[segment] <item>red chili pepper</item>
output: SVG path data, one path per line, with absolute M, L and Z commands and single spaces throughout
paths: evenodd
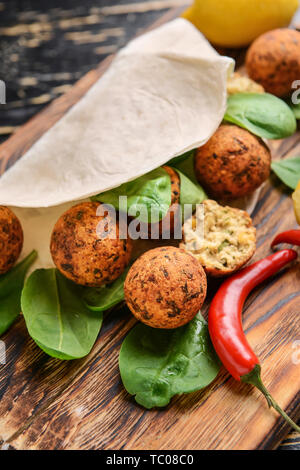
M 211 339 L 217 354 L 225 367 L 236 380 L 251 384 L 255 386 L 263 393 L 267 400 L 269 406 L 275 408 L 286 420 L 294 429 L 300 432 L 300 428 L 295 424 L 273 399 L 263 384 L 260 376 L 261 368 L 259 361 L 248 343 L 242 327 L 242 310 L 246 299 L 250 292 L 258 285 L 276 273 L 288 263 L 297 258 L 297 254 L 294 250 L 286 249 L 277 252 L 243 269 L 225 281 L 218 290 L 210 306 L 208 321 L 208 325 Z
M 287 243 L 295 245 L 300 246 L 300 230 L 291 230 L 280 233 L 276 236 L 271 245 L 271 247 L 273 247 L 281 243 Z

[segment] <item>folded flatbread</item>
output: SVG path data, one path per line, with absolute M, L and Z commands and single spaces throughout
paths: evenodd
M 25 233 L 24 255 L 32 248 L 39 250 L 39 265 L 45 267 L 52 265 L 49 250 L 49 241 L 52 228 L 58 217 L 69 207 L 79 200 L 113 188 L 138 177 L 160 166 L 170 159 L 207 142 L 222 121 L 225 112 L 227 95 L 226 90 L 227 77 L 231 74 L 235 63 L 232 59 L 220 56 L 194 26 L 184 19 L 177 19 L 132 41 L 119 52 L 108 70 L 76 105 L 33 145 L 31 149 L 11 168 L 0 178 L 0 204 L 11 206 L 20 219 Z
M 216 130 L 223 118 L 226 106 L 226 79 L 233 67 L 233 60 L 219 55 L 193 25 L 184 19 L 177 19 L 134 40 L 118 54 L 108 70 L 75 106 L 33 145 L 31 149 L 10 169 L 0 178 L 0 204 L 24 207 L 48 207 L 88 197 L 113 188 L 144 174 L 163 164 L 170 159 L 205 143 Z

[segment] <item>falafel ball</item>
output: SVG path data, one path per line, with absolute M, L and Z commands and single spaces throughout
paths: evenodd
M 0 262 L 0 274 L 3 274 L 9 271 L 13 266 L 17 260 L 22 250 L 23 244 L 23 232 L 21 224 L 19 220 L 12 210 L 4 206 L 0 206 L 0 247 L 1 251 Z
M 125 299 L 128 306 L 137 319 L 154 328 L 171 329 L 179 327 L 191 321 L 202 306 L 206 296 L 207 282 L 205 273 L 201 265 L 193 256 L 178 248 L 168 246 L 153 249 L 145 253 L 137 259 L 128 272 L 124 285 Z
M 284 97 L 290 95 L 292 91 L 292 83 L 300 78 L 300 32 L 290 29 L 284 28 L 267 32 L 255 40 L 250 47 L 247 53 L 246 60 L 246 67 L 249 77 L 263 86 L 266 91 L 279 97 Z
M 227 206 L 223 207 L 213 200 L 206 200 L 203 202 L 204 214 L 200 211 L 184 222 L 183 228 L 184 236 L 184 241 L 179 245 L 198 260 L 207 274 L 213 277 L 220 277 L 227 276 L 238 270 L 249 261 L 254 254 L 256 249 L 256 230 L 248 213 L 242 210 Z
M 53 260 L 56 266 L 63 275 L 78 284 L 86 286 L 96 287 L 110 283 L 119 277 L 129 263 L 132 249 L 132 243 L 129 238 L 123 239 L 119 239 L 119 225 L 109 212 L 104 212 L 104 215 L 97 215 L 97 210 L 100 205 L 98 202 L 84 202 L 74 206 L 68 210 L 60 217 L 56 223 L 51 236 L 50 249 Z
M 194 159 L 194 165 L 196 177 L 199 182 L 213 198 L 219 199 L 224 201 L 239 198 L 250 194 L 262 184 L 270 176 L 271 155 L 269 150 L 263 140 L 255 136 L 246 130 L 234 125 L 225 124 L 220 126 L 216 132 L 207 143 L 196 151 Z

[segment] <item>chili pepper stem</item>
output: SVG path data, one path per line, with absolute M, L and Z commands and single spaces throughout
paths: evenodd
M 273 407 L 286 421 L 295 431 L 300 432 L 300 427 L 283 411 L 270 394 L 262 382 L 261 377 L 261 368 L 259 364 L 257 364 L 250 373 L 245 375 L 241 377 L 241 381 L 252 385 L 262 392 L 266 399 L 269 407 Z

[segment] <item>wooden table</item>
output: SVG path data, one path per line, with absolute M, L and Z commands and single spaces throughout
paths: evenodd
M 95 70 L 91 72 L 72 89 L 71 85 L 108 54 L 115 51 L 123 45 L 143 27 L 151 23 L 169 8 L 186 4 L 184 0 L 113 2 L 106 3 L 88 0 L 83 7 L 78 0 L 70 6 L 40 10 L 39 1 L 31 2 L 33 7 L 14 15 L 14 1 L 6 5 L 0 2 L 0 59 L 4 65 L 1 70 L 2 77 L 8 85 L 8 104 L 1 108 L 0 132 L 4 138 L 51 100 L 64 92 L 69 91 L 38 118 L 19 131 L 0 148 L 1 170 L 21 155 L 45 129 L 45 117 L 48 126 L 67 110 L 100 75 L 110 62 L 110 58 Z M 28 337 L 22 318 L 5 336 L 9 361 L 0 377 L 0 434 L 5 442 L 16 448 L 119 448 L 124 445 L 120 436 L 122 426 L 130 426 L 126 432 L 130 443 L 135 433 L 142 433 L 143 427 L 149 425 L 145 411 L 136 406 L 121 387 L 116 364 L 119 344 L 125 333 L 134 324 L 131 317 L 122 315 L 122 310 L 117 310 L 106 319 L 99 341 L 88 358 L 67 363 L 50 359 L 40 351 Z M 270 232 L 285 228 L 283 215 L 290 212 L 289 199 L 278 182 L 274 179 L 265 189 L 254 219 L 260 234 L 257 258 L 266 252 Z M 246 326 L 251 326 L 251 308 L 267 308 L 270 297 L 281 300 L 275 282 L 270 291 L 265 286 L 258 301 L 255 294 L 250 300 L 245 313 Z M 298 136 L 282 142 L 272 143 L 273 156 L 277 158 L 296 153 L 300 140 Z M 191 399 L 181 398 L 173 400 L 175 411 L 186 410 L 187 416 L 192 417 L 188 411 L 206 396 L 201 393 Z M 103 420 L 107 406 L 113 406 L 114 401 L 120 396 L 124 402 L 124 409 L 116 407 L 116 415 Z M 300 449 L 300 438 L 293 432 L 280 448 Z M 285 432 L 280 426 L 273 438 L 273 446 L 277 446 Z M 287 297 L 295 287 L 290 280 L 290 286 L 286 285 Z M 225 371 L 216 385 L 228 380 Z M 236 392 L 241 392 L 239 385 L 229 382 Z M 97 427 L 90 430 L 98 422 L 102 423 L 102 435 Z M 159 434 L 154 427 L 155 438 L 159 449 Z M 103 378 L 103 390 L 99 389 L 99 376 Z M 263 446 L 271 447 L 266 436 Z M 106 433 L 111 429 L 109 441 Z M 293 281 L 298 279 L 295 271 Z M 170 17 L 177 13 L 171 10 Z
M 14 0 L 0 1 L 0 78 L 7 83 L 7 106 L 1 106 L 0 121 L 0 142 L 4 140 L 22 124 L 53 100 L 67 91 L 80 78 L 98 65 L 100 61 L 123 46 L 140 31 L 152 23 L 170 8 L 187 4 L 190 0 L 83 0 L 52 0 L 50 4 L 36 0 L 26 0 L 20 10 L 20 2 Z

